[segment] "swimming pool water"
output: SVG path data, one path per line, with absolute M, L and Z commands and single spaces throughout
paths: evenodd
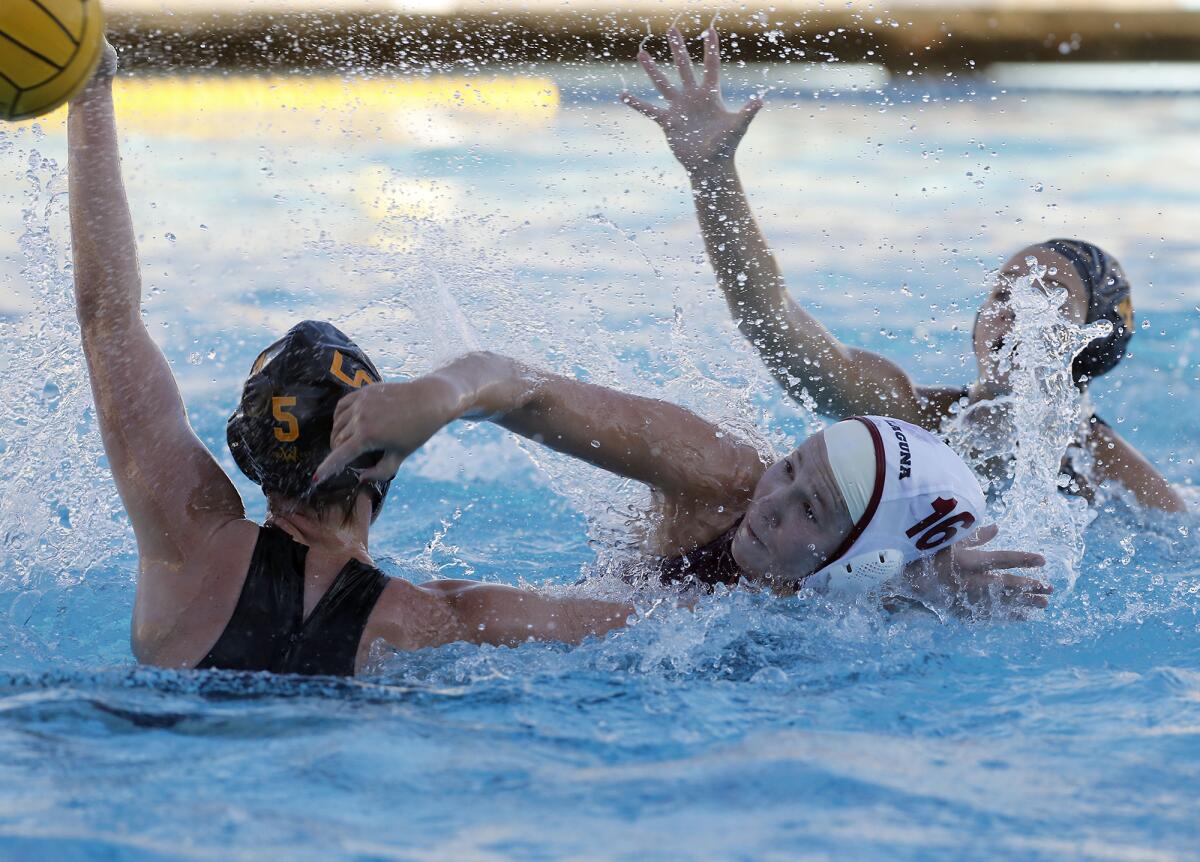
M 82 373 L 66 268 L 64 138 L 55 122 L 1 136 L 0 479 L 0 857 L 71 859 L 612 859 L 1195 859 L 1200 838 L 1200 582 L 1194 518 L 1161 518 L 1106 498 L 1088 530 L 1077 582 L 1032 620 L 964 622 L 736 593 L 704 599 L 695 611 L 660 609 L 628 630 L 574 649 L 533 643 L 514 650 L 458 646 L 385 659 L 377 674 L 351 681 L 138 669 L 127 646 L 136 552 L 105 469 Z M 559 370 L 681 401 L 781 451 L 818 421 L 781 397 L 731 325 L 704 260 L 682 176 L 651 124 L 616 104 L 613 75 L 562 66 L 529 81 L 486 84 L 503 113 L 406 91 L 391 101 L 345 87 L 346 104 L 304 102 L 304 83 L 278 82 L 247 111 L 219 88 L 259 86 L 245 81 L 194 83 L 204 110 L 181 110 L 178 81 L 125 104 L 125 169 L 141 244 L 148 322 L 177 370 L 197 433 L 232 473 L 222 429 L 252 357 L 299 318 L 328 317 L 355 336 L 388 374 L 418 373 L 474 345 L 503 350 Z M 923 382 L 967 382 L 968 330 L 986 270 L 1027 242 L 1079 234 L 1115 251 L 1133 280 L 1141 328 L 1123 368 L 1095 386 L 1096 408 L 1165 472 L 1196 507 L 1198 405 L 1200 101 L 1195 95 L 1100 95 L 916 82 L 884 93 L 817 97 L 794 85 L 770 97 L 739 158 L 753 201 L 795 292 L 844 338 L 903 359 Z M 485 427 L 460 426 L 440 436 L 403 468 L 371 544 L 385 571 L 407 577 L 462 576 L 564 588 L 613 557 L 640 491 Z M 237 477 L 251 512 L 264 510 L 253 486 Z

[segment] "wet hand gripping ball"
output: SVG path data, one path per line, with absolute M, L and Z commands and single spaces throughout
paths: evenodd
M 99 0 L 0 0 L 0 119 L 25 120 L 48 113 L 74 97 L 86 84 L 102 55 L 104 26 Z

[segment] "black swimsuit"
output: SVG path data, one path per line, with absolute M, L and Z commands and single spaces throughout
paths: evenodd
M 741 522 L 741 517 L 731 528 L 707 544 L 686 554 L 660 560 L 656 572 L 662 585 L 678 585 L 699 584 L 710 592 L 718 583 L 731 587 L 740 581 L 741 572 L 733 558 L 731 549 L 735 534 Z
M 306 620 L 303 615 L 305 561 L 308 548 L 294 541 L 284 530 L 266 525 L 260 529 L 249 570 L 234 613 L 216 644 L 196 667 L 318 675 L 353 675 L 359 644 L 368 619 L 389 578 L 375 568 L 353 559 L 347 562 Z
M 1072 494 L 1078 494 L 1088 487 L 1088 483 L 1085 478 L 1076 471 L 1068 456 L 1064 456 L 1059 471 L 1068 477 L 1068 483 L 1065 490 Z M 1103 418 L 1093 412 L 1088 419 L 1089 426 L 1098 426 L 1108 429 L 1112 428 Z M 969 398 L 969 387 L 963 387 L 960 394 L 960 398 Z

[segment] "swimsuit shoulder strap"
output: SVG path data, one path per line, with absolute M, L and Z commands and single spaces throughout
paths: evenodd
M 222 668 L 236 670 L 274 670 L 287 649 L 293 632 L 301 625 L 303 613 L 303 575 L 307 549 L 278 528 L 265 526 L 259 528 L 259 534 L 238 602 L 227 626 L 214 646 L 196 668 Z
M 280 673 L 353 675 L 359 646 L 369 618 L 388 582 L 388 577 L 376 567 L 351 558 L 345 565 L 296 633 L 283 657 Z

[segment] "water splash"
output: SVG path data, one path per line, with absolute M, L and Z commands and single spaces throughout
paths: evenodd
M 33 295 L 32 310 L 0 321 L 0 337 L 10 353 L 8 372 L 0 380 L 0 481 L 4 491 L 0 504 L 3 541 L 0 545 L 0 583 L 32 590 L 69 586 L 82 580 L 87 571 L 130 543 L 111 479 L 101 463 L 103 455 L 86 378 L 74 308 L 72 272 L 67 253 L 58 239 L 64 229 L 66 202 L 66 172 L 53 160 L 31 151 L 24 176 L 27 188 L 19 246 L 22 255 L 21 280 Z
M 1035 551 L 1047 557 L 1048 567 L 1044 573 L 1062 587 L 1073 588 L 1084 551 L 1084 530 L 1095 516 L 1083 498 L 1060 493 L 1072 480 L 1063 470 L 1064 459 L 1083 476 L 1090 472 L 1090 463 L 1078 444 L 1086 430 L 1082 396 L 1072 380 L 1071 365 L 1074 357 L 1092 341 L 1110 334 L 1112 324 L 1104 320 L 1081 326 L 1073 324 L 1061 313 L 1068 291 L 1044 284 L 1047 270 L 1032 257 L 1027 259 L 1028 275 L 1008 279 L 1013 320 L 1011 332 L 1000 349 L 991 381 L 1005 390 L 1002 395 L 973 404 L 954 419 L 949 430 L 951 442 L 988 484 L 1005 547 Z
M 622 228 L 602 213 L 598 212 L 587 216 L 588 222 L 612 231 L 629 245 L 640 257 L 658 280 L 665 280 L 664 275 L 653 258 L 649 255 L 638 241 L 636 232 Z

